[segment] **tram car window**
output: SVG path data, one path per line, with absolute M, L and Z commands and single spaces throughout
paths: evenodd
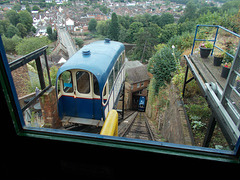
M 70 71 L 65 71 L 62 75 L 63 84 L 63 88 L 64 92 L 69 93 L 73 92 L 72 83 L 72 76 Z
M 94 94 L 98 96 L 100 95 L 99 86 L 96 76 L 93 75 L 93 79 L 94 89 Z
M 77 89 L 79 93 L 83 93 L 85 94 L 90 93 L 90 80 L 89 73 L 84 71 L 77 71 L 76 73 Z

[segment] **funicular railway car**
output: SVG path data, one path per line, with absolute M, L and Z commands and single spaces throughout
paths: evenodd
M 106 117 L 108 112 L 114 108 L 117 104 L 120 94 L 124 87 L 125 76 L 125 72 L 124 68 L 125 64 L 125 48 L 122 43 L 106 39 L 103 41 L 97 41 L 85 46 L 75 54 L 63 65 L 58 70 L 56 82 L 56 89 L 58 100 L 58 110 L 59 116 L 62 120 L 72 118 L 72 122 L 74 123 L 94 125 L 99 125 L 101 119 L 102 124 Z
M 142 111 L 143 113 L 145 111 L 146 103 L 146 97 L 144 96 L 140 96 L 139 100 L 138 111 Z

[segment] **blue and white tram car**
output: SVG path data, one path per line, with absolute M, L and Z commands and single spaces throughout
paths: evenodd
M 138 111 L 142 111 L 143 113 L 145 111 L 146 103 L 146 97 L 144 96 L 140 96 L 139 100 Z
M 113 109 L 116 105 L 120 95 L 120 92 L 124 86 L 125 78 L 125 48 L 122 43 L 106 39 L 103 41 L 97 41 L 85 46 L 75 54 L 63 65 L 59 69 L 57 73 L 56 84 L 56 89 L 58 100 L 58 112 L 61 119 L 65 117 L 77 117 L 79 123 L 84 122 L 84 124 L 92 124 L 93 119 L 96 120 L 105 120 L 108 112 Z

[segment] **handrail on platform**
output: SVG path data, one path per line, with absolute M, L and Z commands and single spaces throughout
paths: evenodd
M 106 119 L 101 130 L 100 134 L 103 135 L 114 136 L 118 136 L 118 114 L 116 110 L 113 110 L 109 111 Z
M 218 32 L 219 28 L 231 34 L 232 34 L 237 37 L 240 38 L 240 35 L 223 27 L 219 25 L 202 25 L 198 24 L 196 27 L 195 34 L 194 38 L 193 43 L 191 54 L 192 56 L 193 54 L 194 47 L 195 45 L 195 41 L 209 41 L 213 42 L 213 49 L 211 53 L 211 57 L 213 55 L 214 49 L 215 47 L 221 51 L 225 51 L 224 50 L 216 45 L 217 35 L 218 37 Z M 217 28 L 216 31 L 215 38 L 210 40 L 204 39 L 199 39 L 195 38 L 197 37 L 198 28 L 201 27 L 213 27 Z M 234 55 L 231 54 L 227 52 L 225 52 L 227 55 L 233 58 L 234 58 Z
M 215 47 L 216 48 L 224 52 L 229 56 L 233 58 L 233 60 L 224 88 L 220 88 L 217 81 L 209 77 L 209 81 L 202 81 L 202 78 L 198 76 L 210 73 L 209 70 L 204 71 L 200 64 L 193 64 L 191 60 L 186 56 L 184 56 L 187 62 L 187 65 L 183 89 L 183 98 L 186 84 L 190 82 L 193 78 L 187 80 L 188 68 L 193 72 L 194 78 L 198 83 L 203 93 L 207 100 L 209 105 L 212 110 L 212 117 L 208 124 L 207 132 L 204 139 L 203 146 L 208 147 L 217 121 L 229 145 L 229 147 L 235 151 L 239 148 L 240 140 L 240 95 L 237 83 L 238 83 L 237 78 L 240 78 L 239 68 L 240 66 L 240 40 L 235 54 L 231 54 L 225 51 L 221 48 L 216 45 L 219 28 L 233 35 L 238 38 L 240 38 L 240 35 L 229 30 L 221 26 L 217 25 L 197 25 L 195 33 L 191 55 L 193 55 L 194 46 L 196 41 L 208 41 L 213 42 L 213 49 L 211 55 L 212 56 L 213 52 Z M 215 38 L 210 40 L 202 39 L 197 39 L 198 27 L 211 27 L 216 28 Z M 197 65 L 200 67 L 199 69 L 196 69 Z

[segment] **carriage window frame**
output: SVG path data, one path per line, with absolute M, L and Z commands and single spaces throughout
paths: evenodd
M 61 75 L 62 85 L 62 89 L 64 93 L 69 93 L 67 94 L 73 93 L 73 83 L 72 72 L 70 71 L 64 71 Z M 70 83 L 68 82 L 69 83 L 65 83 L 63 78 L 63 73 L 66 73 L 64 72 L 69 72 L 70 74 Z M 66 87 L 70 88 L 72 90 L 68 92 L 69 91 L 65 91 L 65 86 L 65 84 L 71 84 L 71 88 L 69 85 L 67 86 Z
M 94 95 L 98 97 L 100 96 L 100 89 L 98 80 L 94 74 L 92 74 L 92 78 L 93 90 Z M 96 88 L 95 87 L 97 83 L 98 89 L 98 93 L 96 92 Z M 94 83 L 94 78 L 96 80 Z
M 119 72 L 120 68 L 119 69 L 119 65 L 118 58 L 114 65 L 114 68 L 115 78 L 114 78 L 115 80 Z
M 119 63 L 119 72 L 121 70 L 123 63 L 123 56 L 122 58 L 123 54 L 122 52 L 118 59 Z
M 92 93 L 91 92 L 91 74 L 90 76 L 89 72 L 80 70 L 76 70 L 75 75 L 76 81 L 75 79 L 76 83 L 76 86 L 75 84 L 76 88 L 76 89 L 78 93 L 84 95 Z M 88 81 L 89 91 L 87 92 L 80 92 L 78 87 L 77 74 L 78 72 L 82 72 L 87 74 L 88 76 Z
M 109 91 L 108 80 L 107 80 L 103 88 L 102 95 L 102 102 L 103 106 L 106 106 L 108 102 L 109 96 Z M 103 101 L 106 100 L 105 102 Z
M 112 89 L 114 84 L 115 79 L 114 76 L 114 68 L 113 68 L 110 73 L 108 79 L 109 92 L 111 92 Z
M 118 137 L 108 136 L 104 136 L 96 134 L 85 133 L 73 131 L 67 131 L 59 129 L 44 128 L 26 127 L 24 124 L 23 116 L 18 99 L 15 87 L 4 51 L 0 47 L 1 55 L 3 60 L 4 61 L 0 60 L 0 85 L 7 105 L 13 122 L 14 127 L 18 136 L 24 136 L 29 138 L 33 138 L 50 139 L 53 141 L 62 141 L 74 143 L 89 144 L 99 146 L 103 146 L 119 148 L 128 149 L 138 151 L 143 151 L 147 152 L 165 154 L 173 156 L 183 157 L 187 159 L 191 158 L 194 159 L 200 159 L 217 161 L 226 162 L 230 162 L 239 163 L 240 147 L 240 137 L 233 151 L 220 150 L 202 147 L 182 145 L 183 144 L 176 144 L 164 142 L 157 142 L 134 139 Z M 0 46 L 2 46 L 2 42 L 0 42 Z

